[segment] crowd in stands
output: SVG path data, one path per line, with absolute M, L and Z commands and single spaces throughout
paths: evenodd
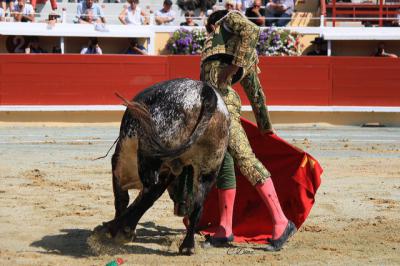
M 197 26 L 201 25 L 212 10 L 224 9 L 231 10 L 235 10 L 242 13 L 258 26 L 287 26 L 291 19 L 292 14 L 294 10 L 294 0 L 224 0 L 223 4 L 216 4 L 217 0 L 177 0 L 176 3 L 184 13 L 185 21 L 178 24 L 182 26 Z M 128 25 L 146 25 L 151 24 L 150 17 L 154 15 L 154 24 L 159 25 L 177 25 L 176 21 L 177 15 L 173 8 L 174 3 L 170 0 L 160 0 L 160 9 L 153 12 L 149 7 L 143 8 L 140 5 L 140 0 L 123 0 L 127 2 L 123 7 L 118 17 L 121 24 Z M 74 22 L 82 24 L 94 24 L 97 30 L 105 30 L 106 18 L 103 8 L 98 2 L 98 0 L 78 0 Z M 9 14 L 12 19 L 17 22 L 35 22 L 35 8 L 37 0 L 0 0 L 0 21 L 4 21 L 5 14 L 5 10 L 12 10 Z M 311 50 L 306 54 L 310 56 L 327 56 L 326 42 L 320 37 L 313 39 Z M 81 54 L 102 54 L 102 50 L 97 39 L 98 38 L 89 38 L 88 43 L 81 51 Z M 137 39 L 130 39 L 125 54 L 135 54 L 146 55 L 147 51 L 140 43 Z M 31 37 L 25 49 L 18 52 L 33 53 L 46 53 L 46 51 L 40 47 L 39 38 L 35 37 Z M 397 57 L 397 55 L 386 52 L 384 43 L 380 43 L 372 55 L 382 57 Z M 61 16 L 55 13 L 51 13 L 46 21 L 49 23 L 56 23 Z M 56 0 L 50 0 L 52 11 L 57 10 L 57 4 Z M 52 51 L 54 54 L 60 52 L 60 47 L 54 47 Z
M 7 45 L 7 50 L 11 53 L 39 54 L 50 53 L 61 53 L 61 49 L 59 44 L 55 45 L 49 50 L 42 48 L 39 36 L 9 36 L 6 41 Z M 133 55 L 148 55 L 147 50 L 141 43 L 140 39 L 136 38 L 127 38 L 126 49 L 121 49 L 120 54 Z M 79 54 L 103 54 L 103 51 L 100 45 L 98 38 L 94 37 L 89 37 L 87 44 L 80 50 Z
M 260 26 L 287 26 L 291 20 L 294 10 L 295 0 L 224 0 L 223 2 L 215 0 L 159 0 L 160 10 L 153 10 L 148 6 L 148 2 L 144 0 L 140 3 L 139 0 L 122 0 L 126 2 L 119 15 L 115 14 L 115 18 L 118 18 L 121 23 L 127 25 L 147 25 L 153 23 L 157 25 L 178 25 L 182 22 L 186 26 L 202 25 L 207 15 L 210 11 L 223 8 L 240 11 L 248 17 L 252 21 Z M 6 14 L 10 16 L 6 21 L 31 22 L 35 22 L 36 3 L 40 0 L 0 0 L 0 21 L 4 21 Z M 79 23 L 105 23 L 106 17 L 110 17 L 111 14 L 104 15 L 103 6 L 97 3 L 100 0 L 67 0 L 70 2 L 77 2 L 77 9 L 74 22 Z M 182 20 L 178 20 L 174 5 L 177 5 L 185 16 L 185 20 L 190 21 L 186 24 Z M 57 14 L 54 12 L 62 12 L 58 9 L 57 0 L 50 0 L 52 15 Z M 400 16 L 399 13 L 395 19 L 386 21 L 392 26 L 399 26 Z M 121 0 L 107 0 L 111 2 L 119 3 Z M 150 19 L 154 14 L 154 21 Z M 147 5 L 145 9 L 142 5 Z
M 259 26 L 274 26 L 281 27 L 286 26 L 290 22 L 291 18 L 294 8 L 294 0 L 270 0 L 265 3 L 261 0 L 246 1 L 234 0 L 227 0 L 225 3 L 225 8 L 229 10 L 238 10 L 244 12 L 247 17 L 253 22 Z
M 237 10 L 242 12 L 247 16 L 255 23 L 260 26 L 285 26 L 289 23 L 294 7 L 294 0 L 225 0 L 224 5 L 218 4 L 216 0 L 178 0 L 177 3 L 184 13 L 186 22 L 181 23 L 185 26 L 195 26 L 204 22 L 205 16 L 213 10 L 224 8 L 231 10 Z M 125 4 L 118 17 L 119 21 L 123 24 L 128 25 L 146 25 L 150 24 L 150 15 L 154 13 L 154 21 L 156 25 L 177 25 L 180 23 L 175 23 L 177 15 L 173 8 L 173 4 L 172 0 L 160 0 L 162 8 L 153 12 L 148 6 L 145 9 L 140 7 L 139 0 L 127 0 L 127 4 Z M 23 22 L 35 22 L 36 0 L 0 0 L 0 21 L 4 21 L 7 9 L 10 16 L 14 21 Z M 99 0 L 79 0 L 77 4 L 75 23 L 106 23 L 106 17 L 104 13 L 103 8 L 100 4 L 96 3 Z M 58 7 L 56 0 L 50 0 L 52 12 L 50 15 L 54 15 Z M 197 18 L 194 14 L 198 14 Z
M 33 6 L 30 4 L 26 3 L 26 0 L 18 0 L 14 2 L 10 0 L 8 1 L 3 1 L 1 2 L 0 15 L 1 21 L 4 21 L 6 11 L 8 6 L 9 10 L 12 10 L 11 14 L 15 22 L 34 22 L 35 18 L 34 16 L 35 12 Z

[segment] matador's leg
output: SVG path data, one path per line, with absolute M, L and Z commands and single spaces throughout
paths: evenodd
M 240 120 L 241 106 L 240 96 L 229 86 L 219 89 L 216 85 L 218 74 L 225 66 L 218 62 L 212 62 L 209 64 L 204 64 L 202 68 L 202 80 L 207 82 L 216 87 L 223 98 L 231 117 L 230 135 L 229 142 L 229 151 L 243 175 L 254 185 L 269 210 L 273 220 L 273 237 L 269 240 L 270 244 L 267 248 L 269 250 L 279 250 L 286 241 L 296 230 L 294 224 L 288 220 L 282 210 L 272 182 L 270 178 L 270 174 L 264 166 L 255 156 L 252 150 Z M 264 96 L 261 90 L 261 85 L 259 89 L 253 90 L 259 94 L 249 92 L 248 96 L 253 97 L 258 95 L 258 100 L 253 103 L 261 103 L 261 98 L 264 103 Z M 218 231 L 216 235 L 218 240 L 228 241 L 228 233 L 224 230 L 232 230 L 226 226 L 222 232 Z M 245 81 L 248 89 L 254 84 L 259 84 L 258 77 L 250 75 Z M 258 112 L 267 112 L 264 105 L 256 105 L 259 107 Z M 228 201 L 228 206 L 233 207 L 233 202 Z M 263 126 L 269 124 L 263 122 Z M 226 236 L 222 239 L 220 235 Z M 269 121 L 269 116 L 266 120 Z
M 240 118 L 241 110 L 241 101 L 238 95 L 230 86 L 218 87 L 217 82 L 219 73 L 226 67 L 226 64 L 216 61 L 211 61 L 203 64 L 202 68 L 201 77 L 202 80 L 208 82 L 216 88 L 222 97 L 230 114 L 231 121 L 229 141 L 229 145 L 228 150 L 234 159 L 236 164 L 239 168 L 244 176 L 254 185 L 258 183 L 263 183 L 271 175 L 263 165 L 255 156 L 252 150 L 245 132 L 241 124 Z

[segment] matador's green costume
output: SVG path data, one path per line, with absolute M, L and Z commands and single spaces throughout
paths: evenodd
M 258 65 L 258 56 L 256 50 L 256 46 L 259 40 L 260 28 L 251 22 L 239 12 L 231 11 L 215 24 L 215 30 L 209 36 L 205 42 L 205 46 L 202 53 L 201 66 L 201 80 L 209 83 L 217 89 L 222 97 L 226 105 L 231 117 L 231 122 L 228 151 L 224 159 L 220 174 L 217 180 L 217 187 L 221 189 L 236 188 L 235 178 L 235 174 L 230 170 L 234 160 L 242 173 L 254 186 L 258 183 L 264 183 L 266 179 L 270 177 L 270 174 L 264 166 L 255 156 L 252 150 L 245 132 L 241 124 L 240 118 L 241 110 L 241 101 L 239 96 L 231 85 L 239 81 L 243 87 L 252 106 L 257 122 L 258 126 L 261 131 L 271 130 L 272 128 L 267 108 L 265 104 L 265 97 L 258 76 L 259 70 Z M 227 85 L 219 86 L 217 82 L 219 74 L 229 63 L 240 67 L 239 71 L 233 76 L 232 80 L 227 81 Z
M 224 100 L 231 118 L 231 124 L 229 132 L 228 153 L 226 153 L 220 173 L 217 178 L 219 222 L 214 234 L 208 237 L 206 243 L 215 246 L 233 241 L 234 237 L 232 224 L 234 204 L 236 191 L 236 185 L 233 160 L 243 174 L 255 188 L 269 212 L 272 222 L 272 238 L 266 240 L 269 244 L 264 248 L 268 251 L 278 251 L 296 231 L 294 223 L 288 220 L 282 209 L 269 172 L 259 160 L 255 157 L 240 121 L 241 105 L 240 96 L 230 87 L 234 83 L 240 81 L 250 101 L 260 130 L 267 131 L 272 129 L 267 109 L 265 105 L 265 97 L 258 78 L 258 74 L 256 46 L 259 38 L 260 28 L 251 22 L 239 12 L 217 11 L 210 15 L 206 28 L 211 34 L 205 43 L 205 47 L 202 54 L 201 75 L 202 81 L 208 82 L 216 88 Z M 231 65 L 239 67 L 238 71 L 226 82 L 220 85 L 219 77 L 230 75 L 237 69 Z

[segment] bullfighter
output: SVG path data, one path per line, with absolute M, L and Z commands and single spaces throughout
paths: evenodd
M 229 145 L 217 181 L 219 204 L 220 220 L 217 232 L 208 241 L 211 245 L 216 246 L 233 241 L 232 225 L 233 207 L 236 191 L 236 185 L 234 169 L 234 162 L 242 173 L 256 189 L 270 212 L 273 221 L 273 228 L 272 239 L 267 239 L 269 243 L 265 250 L 272 251 L 280 250 L 286 242 L 295 232 L 296 228 L 293 222 L 287 219 L 281 208 L 270 173 L 265 167 L 255 156 L 250 146 L 248 139 L 240 121 L 241 107 L 240 97 L 231 86 L 238 81 L 242 85 L 251 104 L 260 131 L 265 134 L 271 134 L 273 131 L 268 111 L 265 102 L 265 97 L 258 76 L 260 72 L 258 66 L 258 58 L 256 47 L 261 29 L 239 12 L 235 11 L 220 10 L 212 13 L 208 19 L 206 28 L 210 36 L 206 39 L 201 59 L 201 80 L 207 82 L 215 87 L 222 97 L 229 111 L 231 118 Z

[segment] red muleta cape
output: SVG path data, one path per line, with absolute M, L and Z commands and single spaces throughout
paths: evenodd
M 262 135 L 255 124 L 247 120 L 242 118 L 242 123 L 254 152 L 256 156 L 267 168 L 271 173 L 274 185 L 283 210 L 287 217 L 294 222 L 297 228 L 301 226 L 307 217 L 314 203 L 314 198 L 317 190 L 321 182 L 320 177 L 323 170 L 317 161 L 310 155 L 298 148 L 288 143 L 276 135 Z M 271 218 L 265 205 L 255 189 L 240 172 L 237 168 L 236 170 L 237 178 L 237 191 L 234 205 L 233 224 L 233 232 L 235 236 L 235 242 L 246 242 L 265 243 L 266 239 L 271 237 L 272 229 L 272 225 Z M 199 226 L 204 234 L 213 234 L 219 221 L 219 211 L 217 206 L 218 197 L 216 188 L 214 187 L 206 199 L 202 216 Z

